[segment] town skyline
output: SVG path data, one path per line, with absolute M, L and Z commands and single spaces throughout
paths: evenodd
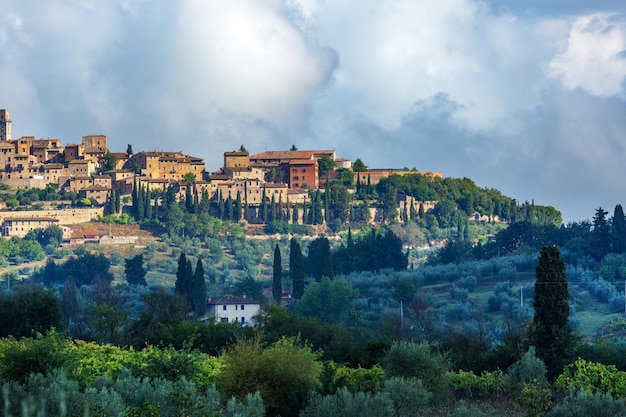
M 441 171 L 452 177 L 469 177 L 482 187 L 493 187 L 520 201 L 532 200 L 561 209 L 566 221 L 589 219 L 599 205 L 609 210 L 626 196 L 626 183 L 621 180 L 626 149 L 625 91 L 626 5 L 618 1 L 505 1 L 449 0 L 432 4 L 405 0 L 327 3 L 311 0 L 221 3 L 189 1 L 176 2 L 124 0 L 103 4 L 55 0 L 43 6 L 15 0 L 3 0 L 0 23 L 0 107 L 13 110 L 14 136 L 54 137 L 68 144 L 94 132 L 107 135 L 114 150 L 132 142 L 137 151 L 175 149 L 204 158 L 208 166 L 218 166 L 224 150 L 235 150 L 242 144 L 256 152 L 273 149 L 334 149 L 343 157 L 379 167 L 403 167 Z

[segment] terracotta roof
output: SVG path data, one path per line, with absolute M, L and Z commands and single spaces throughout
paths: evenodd
M 98 185 L 94 185 L 86 188 L 80 191 L 110 191 L 111 189 L 110 187 L 106 187 Z
M 213 298 L 209 297 L 207 303 L 209 305 L 225 305 L 246 304 L 260 304 L 259 302 L 249 298 L 232 295 L 228 294 L 217 298 Z
M 251 160 L 255 159 L 268 160 L 277 160 L 275 161 L 290 159 L 312 159 L 316 155 L 325 154 L 332 155 L 336 152 L 333 150 L 299 150 L 295 151 L 267 151 L 249 156 Z

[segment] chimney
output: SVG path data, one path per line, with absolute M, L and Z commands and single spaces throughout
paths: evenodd
M 242 294 L 242 298 L 246 299 L 246 293 L 245 292 Z

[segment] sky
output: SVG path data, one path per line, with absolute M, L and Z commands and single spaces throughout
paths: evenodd
M 123 152 L 130 143 L 134 151 L 179 150 L 204 159 L 210 172 L 219 169 L 225 152 L 244 146 L 252 153 L 290 149 L 335 149 L 339 158 L 360 159 L 371 168 L 416 168 L 421 171 L 440 171 L 447 177 L 470 178 L 480 187 L 499 189 L 505 196 L 558 208 L 566 222 L 591 219 L 599 206 L 612 213 L 616 204 L 626 204 L 626 4 L 623 0 L 384 0 L 176 0 L 0 0 L 0 108 L 10 109 L 14 137 L 60 138 L 63 144 L 79 142 L 85 134 L 106 134 L 111 151 Z

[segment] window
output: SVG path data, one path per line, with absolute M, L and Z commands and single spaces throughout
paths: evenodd
M 242 324 L 245 323 L 245 317 L 241 317 L 241 322 Z
M 228 318 L 226 317 L 222 317 L 221 320 L 221 322 L 228 322 Z
M 226 311 L 227 307 L 226 305 L 223 305 L 223 310 Z
M 238 310 L 238 305 L 235 305 L 235 309 Z
M 243 303 L 241 306 L 241 310 L 244 310 L 245 306 Z
M 298 180 L 299 179 L 298 176 L 294 176 L 294 180 Z
M 303 173 L 306 172 L 306 168 L 303 168 L 302 171 Z

